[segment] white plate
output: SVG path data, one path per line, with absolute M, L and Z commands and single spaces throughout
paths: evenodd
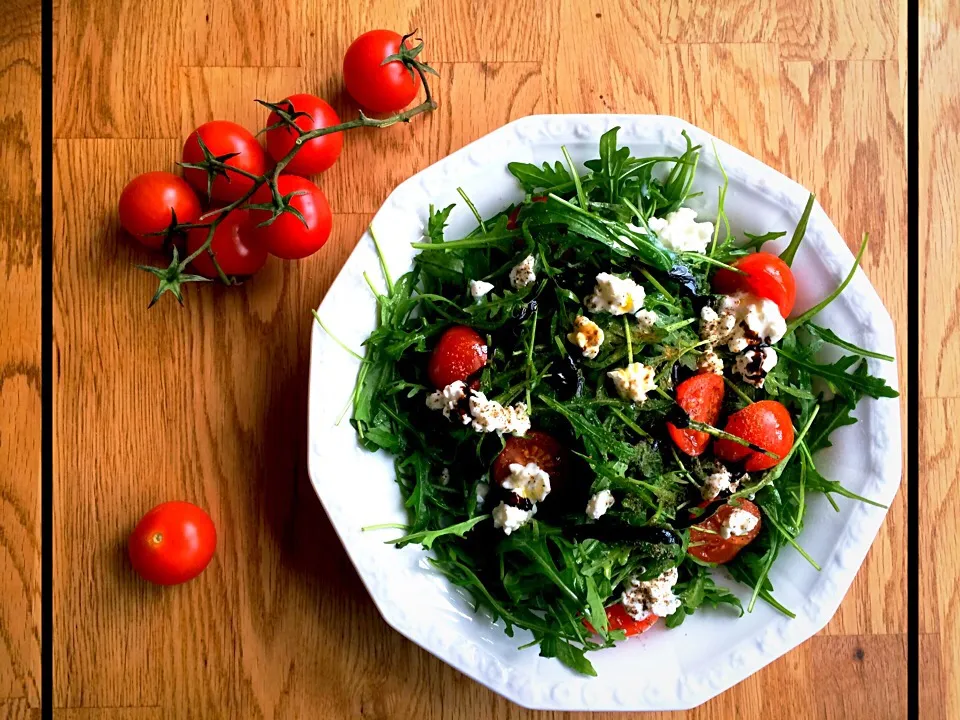
M 754 612 L 739 619 L 723 610 L 699 612 L 673 631 L 659 625 L 644 635 L 589 655 L 599 677 L 579 677 L 554 659 L 540 658 L 536 647 L 516 650 L 530 638 L 522 631 L 511 639 L 484 614 L 475 615 L 468 600 L 429 566 L 419 546 L 398 550 L 384 543 L 393 531 L 361 533 L 361 526 L 407 520 L 395 482 L 391 456 L 360 449 L 348 420 L 336 423 L 350 397 L 359 364 L 315 324 L 313 328 L 309 409 L 309 472 L 315 488 L 358 573 L 385 620 L 414 642 L 489 688 L 528 708 L 571 710 L 655 710 L 692 708 L 725 690 L 818 632 L 835 613 L 882 523 L 886 511 L 839 497 L 839 515 L 821 495 L 812 499 L 800 543 L 824 568 L 817 573 L 793 548 L 784 549 L 770 576 L 778 599 L 798 615 L 791 621 L 759 601 Z M 682 128 L 703 148 L 695 186 L 705 194 L 690 203 L 713 220 L 720 175 L 712 149 L 713 142 L 730 180 L 726 206 L 734 232 L 793 231 L 809 192 L 770 167 L 679 119 L 661 116 L 613 115 L 529 116 L 504 126 L 406 180 L 389 196 L 372 222 L 395 278 L 411 267 L 412 243 L 421 239 L 430 203 L 440 207 L 456 202 L 448 231 L 451 238 L 470 231 L 475 221 L 455 190 L 461 185 L 485 217 L 524 196 L 505 166 L 509 161 L 540 162 L 560 159 L 563 144 L 578 164 L 597 155 L 600 134 L 620 125 L 619 141 L 639 156 L 682 152 Z M 833 446 L 816 457 L 820 470 L 858 493 L 889 505 L 895 496 L 901 476 L 900 422 L 898 401 L 864 399 L 857 408 L 858 423 L 836 431 Z M 362 277 L 364 272 L 383 286 L 370 234 L 365 233 L 318 309 L 324 321 L 347 345 L 357 350 L 375 325 L 375 302 Z M 841 282 L 854 258 L 819 204 L 814 208 L 795 266 L 799 312 L 811 306 Z M 863 272 L 858 272 L 848 289 L 817 320 L 856 344 L 892 355 L 895 351 L 893 322 Z M 896 387 L 896 365 L 870 360 L 870 369 Z M 749 592 L 730 582 L 746 604 Z

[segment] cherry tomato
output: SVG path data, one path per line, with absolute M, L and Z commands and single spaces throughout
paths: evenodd
M 441 389 L 458 380 L 464 381 L 483 367 L 487 361 L 487 346 L 485 341 L 476 331 L 466 326 L 454 326 L 445 331 L 436 345 L 428 365 L 428 376 L 437 389 Z
M 771 400 L 763 400 L 754 403 L 730 415 L 725 426 L 725 431 L 778 455 L 781 460 L 791 450 L 794 440 L 794 430 L 789 412 L 781 403 Z M 780 461 L 729 440 L 717 439 L 714 445 L 714 451 L 717 457 L 730 462 L 745 461 L 744 469 L 749 472 L 768 469 L 773 467 Z
M 265 265 L 268 255 L 267 248 L 259 239 L 251 221 L 250 211 L 243 209 L 232 210 L 217 227 L 210 247 L 214 251 L 217 262 L 227 276 L 245 277 L 255 274 Z M 218 274 L 207 252 L 203 252 L 192 261 L 191 265 L 197 274 L 210 278 L 217 278 Z M 208 235 L 208 228 L 196 228 L 187 232 L 187 250 L 190 255 L 204 244 Z
M 522 205 L 519 205 L 509 214 L 506 227 L 510 230 L 518 228 L 518 219 Z M 531 198 L 531 202 L 547 202 L 547 196 L 535 196 Z
M 736 508 L 730 504 L 722 506 L 709 518 L 703 522 L 690 528 L 691 547 L 687 550 L 689 554 L 706 562 L 722 564 L 731 561 L 742 549 L 756 538 L 761 528 L 760 522 L 746 535 L 739 536 L 733 535 L 725 539 L 719 533 L 726 519 Z M 739 507 L 755 516 L 759 521 L 761 517 L 760 509 L 753 503 L 745 499 L 738 499 Z
M 722 376 L 712 373 L 703 373 L 693 376 L 679 384 L 676 389 L 676 401 L 692 420 L 715 426 L 719 417 L 725 393 L 725 385 Z M 706 450 L 712 438 L 708 433 L 687 428 L 677 428 L 673 423 L 667 422 L 667 430 L 680 451 L 690 456 L 698 456 Z
M 383 63 L 386 58 L 399 52 L 402 38 L 398 33 L 386 30 L 372 30 L 361 35 L 350 45 L 344 57 L 343 70 L 345 84 L 349 93 L 359 105 L 374 112 L 383 113 L 399 111 L 411 103 L 417 95 L 420 83 L 419 75 L 410 71 L 400 60 Z M 408 48 L 412 47 L 409 40 L 404 44 Z
M 165 502 L 151 509 L 137 524 L 129 539 L 129 555 L 134 569 L 145 579 L 156 584 L 171 585 L 185 582 L 199 575 L 209 563 L 215 551 L 217 540 L 216 529 L 208 514 L 197 506 L 187 502 Z
M 293 213 L 285 212 L 268 225 L 257 228 L 256 235 L 271 254 L 284 259 L 302 259 L 318 251 L 328 240 L 332 227 L 332 217 L 326 197 L 319 187 L 307 179 L 292 175 L 281 175 L 278 179 L 277 186 L 281 195 L 286 196 L 294 192 L 302 192 L 306 194 L 294 196 L 289 204 L 301 213 L 306 221 L 306 225 Z M 271 190 L 265 184 L 252 195 L 252 204 L 266 204 L 271 202 Z M 266 210 L 252 210 L 254 225 L 270 220 L 273 212 Z
M 608 630 L 624 630 L 627 637 L 633 636 L 642 633 L 654 625 L 660 617 L 651 614 L 642 620 L 637 620 L 628 614 L 621 602 L 616 604 L 606 608 L 606 613 L 608 625 Z M 592 625 L 588 621 L 584 621 L 585 625 L 590 632 L 596 632 Z
M 495 459 L 492 468 L 492 477 L 497 483 L 501 483 L 510 476 L 509 466 L 514 463 L 525 465 L 531 462 L 535 463 L 551 477 L 552 491 L 556 491 L 563 481 L 568 463 L 567 451 L 557 439 L 547 433 L 541 431 L 531 430 L 523 437 L 507 436 L 504 448 Z
M 307 141 L 284 168 L 283 172 L 303 176 L 314 175 L 325 171 L 333 165 L 341 153 L 343 142 L 343 132 L 336 132 Z M 334 109 L 321 98 L 308 94 L 296 94 L 287 98 L 281 105 L 286 105 L 285 110 L 290 113 L 303 112 L 308 115 L 297 117 L 294 121 L 299 128 L 306 131 L 330 127 L 340 124 L 340 120 Z M 275 162 L 279 162 L 291 151 L 298 136 L 294 130 L 285 124 L 266 132 L 266 141 L 268 152 Z M 267 126 L 271 126 L 281 121 L 280 116 L 272 111 L 268 118 Z
M 193 190 L 182 178 L 167 172 L 149 172 L 136 177 L 127 184 L 119 198 L 119 217 L 121 226 L 147 248 L 161 248 L 166 236 L 148 234 L 166 230 L 171 224 L 175 213 L 177 223 L 194 223 L 199 219 L 201 211 L 200 202 Z
M 757 252 L 745 256 L 734 262 L 733 266 L 747 274 L 743 275 L 721 268 L 715 273 L 712 280 L 713 289 L 718 293 L 731 294 L 737 292 L 748 292 L 758 297 L 769 299 L 778 305 L 781 314 L 785 319 L 794 307 L 796 296 L 796 283 L 790 267 L 776 255 L 764 252 Z
M 230 121 L 211 121 L 202 125 L 189 135 L 183 147 L 182 158 L 184 163 L 200 163 L 204 161 L 204 154 L 199 142 L 198 136 L 212 155 L 216 157 L 237 153 L 234 157 L 224 160 L 227 165 L 258 176 L 264 174 L 266 167 L 265 154 L 254 136 L 244 127 Z M 230 203 L 242 197 L 252 186 L 254 180 L 228 169 L 226 175 L 218 174 L 212 182 L 212 200 L 224 203 Z M 204 170 L 193 168 L 184 168 L 184 177 L 202 196 L 207 197 L 208 175 Z

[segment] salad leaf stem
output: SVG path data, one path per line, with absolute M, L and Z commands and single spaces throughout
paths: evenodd
M 853 265 L 851 269 L 846 277 L 837 288 L 819 303 L 791 321 L 787 324 L 786 336 L 792 333 L 795 329 L 814 317 L 838 297 L 849 284 L 855 275 L 867 246 L 869 235 L 868 233 L 864 233 L 860 246 Z
M 787 248 L 781 253 L 780 258 L 789 266 L 791 266 L 797 251 L 804 237 L 815 199 L 815 195 L 812 192 L 809 196 L 800 219 L 789 244 Z
M 566 146 L 561 146 L 561 150 L 568 165 L 568 171 L 574 183 L 578 202 L 581 208 L 587 210 L 588 206 L 586 197 L 579 174 Z
M 480 228 L 483 233 L 486 234 L 487 230 L 483 219 L 476 207 L 462 187 L 458 187 L 457 192 L 464 200 L 477 221 Z

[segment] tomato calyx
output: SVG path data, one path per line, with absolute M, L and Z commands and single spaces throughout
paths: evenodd
M 277 103 L 273 103 L 260 99 L 255 99 L 255 102 L 267 108 L 274 113 L 280 118 L 277 122 L 262 129 L 255 134 L 255 138 L 271 130 L 286 126 L 301 136 L 307 133 L 296 122 L 297 118 L 304 117 L 309 118 L 310 114 L 304 111 L 296 111 L 290 99 L 284 99 Z
M 273 224 L 283 213 L 289 213 L 298 219 L 307 228 L 309 223 L 299 210 L 291 204 L 294 197 L 308 195 L 307 191 L 301 190 L 293 191 L 285 195 L 281 195 L 275 185 L 271 184 L 272 202 L 268 203 L 246 204 L 245 209 L 253 210 L 272 211 L 271 217 L 257 224 L 257 227 L 266 227 Z
M 227 161 L 241 154 L 237 152 L 230 152 L 217 156 L 212 153 L 205 143 L 200 133 L 196 133 L 196 140 L 204 156 L 202 161 L 195 163 L 182 162 L 176 163 L 184 168 L 195 169 L 203 171 L 207 174 L 207 200 L 212 202 L 213 184 L 217 177 L 223 177 L 228 184 L 232 181 L 228 171 L 247 175 L 252 178 L 256 177 L 240 169 L 228 165 Z
M 420 73 L 430 73 L 438 77 L 439 75 L 436 70 L 425 63 L 415 59 L 421 53 L 424 47 L 424 43 L 422 38 L 416 38 L 418 44 L 411 48 L 406 46 L 406 42 L 418 32 L 416 28 L 412 31 L 402 36 L 400 42 L 399 49 L 397 53 L 389 55 L 381 62 L 381 66 L 385 65 L 391 62 L 401 62 L 406 68 L 410 74 L 412 79 L 416 77 L 415 71 L 420 71 Z
M 174 245 L 172 251 L 172 261 L 167 267 L 161 268 L 137 264 L 136 268 L 151 273 L 159 279 L 159 286 L 147 308 L 152 307 L 164 293 L 170 292 L 178 301 L 181 306 L 183 305 L 182 291 L 181 287 L 184 283 L 195 282 L 210 282 L 210 279 L 196 274 L 185 273 L 186 262 L 180 262 L 178 248 Z

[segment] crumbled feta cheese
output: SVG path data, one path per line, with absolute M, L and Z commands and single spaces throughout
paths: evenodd
M 449 485 L 450 479 L 450 472 L 448 468 L 443 468 L 441 472 L 440 481 L 441 485 L 445 486 Z
M 473 298 L 479 298 L 487 294 L 494 289 L 494 284 L 484 281 L 471 280 L 469 283 L 469 289 L 470 293 Z
M 627 314 L 634 314 L 642 308 L 645 297 L 645 289 L 630 278 L 623 279 L 607 273 L 599 273 L 596 277 L 596 284 L 592 295 L 587 298 L 586 303 L 588 308 L 593 312 L 608 312 L 616 316 Z
M 653 329 L 657 319 L 657 315 L 654 311 L 646 310 L 639 310 L 636 314 L 636 319 L 637 317 L 639 327 L 642 332 L 648 332 Z
M 637 403 L 643 403 L 647 397 L 647 393 L 655 389 L 656 385 L 654 381 L 655 373 L 653 368 L 638 362 L 634 362 L 625 367 L 608 372 L 607 374 L 613 381 L 619 395 L 624 399 Z
M 518 436 L 523 436 L 530 429 L 531 423 L 527 412 L 525 403 L 518 403 L 514 406 L 505 407 L 496 401 L 488 400 L 483 392 L 473 391 L 469 399 L 469 406 L 473 429 L 478 432 L 496 432 L 500 434 L 508 433 Z
M 710 345 L 698 358 L 697 365 L 697 369 L 702 372 L 723 375 L 724 369 L 723 362 Z
M 710 222 L 696 222 L 696 211 L 690 208 L 681 208 L 668 214 L 663 218 L 651 217 L 647 223 L 665 247 L 676 252 L 691 252 L 704 253 L 714 234 L 714 225 Z
M 489 484 L 484 482 L 479 482 L 476 487 L 476 494 L 477 508 L 481 508 L 484 503 L 487 495 L 489 491 Z
M 534 271 L 535 263 L 535 259 L 533 255 L 528 255 L 510 271 L 509 277 L 512 286 L 519 289 L 533 284 L 536 280 L 536 275 Z
M 550 493 L 551 487 L 549 474 L 544 471 L 533 461 L 524 465 L 512 462 L 509 466 L 510 474 L 502 483 L 503 488 L 511 490 L 516 494 L 533 502 L 541 502 Z
M 652 614 L 661 617 L 669 616 L 678 610 L 681 604 L 680 598 L 674 595 L 673 588 L 678 580 L 678 572 L 676 568 L 671 568 L 652 580 L 642 581 L 633 575 L 625 584 L 621 599 L 623 605 L 628 614 L 636 620 L 643 620 Z
M 583 357 L 590 359 L 596 358 L 599 352 L 600 347 L 604 340 L 604 332 L 595 322 L 583 316 L 578 316 L 574 322 L 574 330 L 566 336 L 569 341 L 581 348 Z
M 446 386 L 443 390 L 434 392 L 430 394 L 426 397 L 426 403 L 427 407 L 433 410 L 442 410 L 445 417 L 449 419 L 452 413 L 458 410 L 458 406 L 461 401 L 466 395 L 466 386 L 464 382 L 458 380 Z M 470 419 L 465 413 L 461 418 L 463 424 L 468 424 Z
M 763 387 L 767 374 L 777 365 L 778 355 L 772 347 L 765 346 L 758 349 L 750 348 L 736 357 L 735 371 L 743 376 L 745 382 L 759 388 Z
M 738 320 L 732 311 L 725 311 L 720 316 L 712 307 L 704 306 L 701 311 L 699 330 L 701 339 L 707 341 L 711 346 L 723 344 L 732 332 Z
M 718 464 L 714 471 L 705 477 L 701 490 L 702 496 L 705 501 L 712 501 L 718 497 L 722 491 L 727 491 L 733 492 L 738 488 L 739 481 L 733 480 L 730 472 L 723 466 Z
M 514 531 L 526 524 L 533 516 L 536 512 L 535 506 L 529 510 L 524 510 L 502 502 L 493 510 L 492 514 L 495 528 L 502 528 L 505 534 L 509 535 Z
M 700 327 L 701 339 L 706 340 L 712 345 L 726 345 L 731 352 L 739 353 L 749 347 L 760 343 L 773 344 L 780 341 L 786 333 L 786 322 L 780 314 L 778 306 L 771 300 L 744 293 L 739 293 L 725 297 L 720 304 L 719 312 L 705 306 L 701 312 Z
M 604 515 L 607 511 L 616 502 L 610 490 L 604 489 L 590 497 L 585 510 L 587 516 L 595 520 L 597 520 Z
M 732 536 L 745 536 L 755 529 L 759 522 L 759 518 L 742 508 L 738 507 L 733 509 L 731 513 L 726 517 L 719 531 L 722 538 L 728 539 Z

